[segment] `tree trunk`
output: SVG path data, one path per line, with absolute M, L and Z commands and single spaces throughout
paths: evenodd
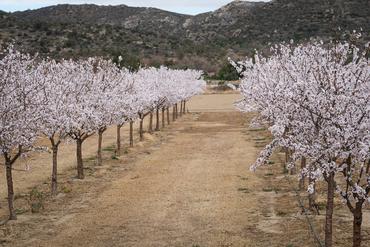
M 184 100 L 183 113 L 186 114 L 186 101 Z
M 150 115 L 149 124 L 148 132 L 151 133 L 153 132 L 153 114 L 151 111 Z
M 175 105 L 172 106 L 173 114 L 173 122 L 177 121 L 176 120 L 175 106 Z
M 105 132 L 106 128 L 100 128 L 98 131 L 98 143 L 97 160 L 97 165 L 100 166 L 102 165 L 102 147 L 103 133 Z
M 165 109 L 163 106 L 162 111 L 162 128 L 166 127 L 165 126 Z
M 84 172 L 82 156 L 82 143 L 84 142 L 80 138 L 76 140 L 77 147 L 76 151 L 77 159 L 77 178 L 80 179 L 84 179 Z
M 334 197 L 335 187 L 334 174 L 332 171 L 327 178 L 328 189 L 327 194 L 326 216 L 325 229 L 325 247 L 332 247 L 332 224 L 333 224 L 332 220 L 334 208 Z
M 302 191 L 304 190 L 305 184 L 305 178 L 302 176 L 299 181 L 299 190 Z M 306 169 L 306 159 L 307 158 L 303 157 L 301 159 L 301 172 L 305 167 Z
M 176 102 L 175 107 L 175 116 L 177 120 L 178 117 L 178 105 Z
M 361 231 L 363 216 L 362 209 L 364 201 L 365 200 L 359 200 L 356 204 L 355 208 L 353 212 L 353 247 L 361 247 L 361 243 L 362 239 Z
M 287 167 L 289 160 L 289 153 L 287 148 L 285 148 L 285 166 L 288 171 L 288 165 Z M 289 168 L 289 172 L 290 174 L 290 170 Z
M 144 118 L 140 117 L 139 133 L 140 137 L 140 141 L 141 143 L 144 139 L 143 132 L 143 124 Z
M 314 184 L 314 191 L 313 193 L 309 193 L 308 197 L 309 203 L 309 209 L 311 212 L 315 212 L 316 210 L 315 211 L 316 205 L 315 199 L 316 189 L 316 185 Z M 309 184 L 314 183 L 314 182 L 310 174 L 309 179 Z M 320 213 L 318 212 L 317 212 L 318 214 Z
M 159 109 L 157 106 L 156 111 L 156 126 L 155 131 L 159 131 L 160 129 L 160 125 L 159 120 L 160 122 L 159 117 Z
M 119 156 L 120 156 L 121 152 L 121 130 L 122 126 L 121 125 L 117 125 L 117 146 L 116 155 Z
M 183 111 L 183 101 L 181 101 L 180 104 L 180 113 L 179 114 L 181 118 Z
M 167 124 L 170 125 L 170 116 L 169 107 L 166 108 L 167 116 Z
M 286 165 L 287 165 L 292 161 L 291 158 L 291 151 L 288 149 L 285 150 Z M 290 175 L 294 175 L 295 173 L 295 169 L 296 171 L 295 167 L 291 167 L 293 168 L 289 168 L 289 173 Z
M 57 160 L 59 143 L 55 143 L 53 140 L 52 149 L 53 154 L 52 161 L 52 168 L 51 185 L 51 192 L 52 196 L 58 195 L 57 194 L 58 191 L 57 186 Z
M 129 137 L 130 141 L 130 147 L 133 147 L 134 146 L 133 137 L 133 121 L 130 121 L 130 139 Z
M 7 198 L 8 202 L 9 214 L 9 220 L 15 220 L 17 219 L 16 214 L 14 208 L 14 190 L 13 186 L 12 169 L 12 163 L 10 157 L 6 154 L 4 154 L 5 159 L 6 173 L 7 185 L 8 193 Z

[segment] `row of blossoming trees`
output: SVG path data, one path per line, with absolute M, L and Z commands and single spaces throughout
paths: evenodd
M 50 141 L 53 156 L 52 161 L 52 194 L 57 194 L 57 166 L 58 148 L 62 141 L 68 138 L 74 140 L 76 144 L 77 164 L 77 178 L 84 179 L 84 173 L 82 155 L 82 146 L 85 140 L 97 132 L 99 136 L 97 158 L 98 166 L 102 161 L 102 137 L 108 126 L 117 125 L 117 150 L 119 154 L 121 147 L 120 129 L 125 124 L 130 122 L 130 144 L 133 145 L 132 130 L 133 122 L 140 118 L 140 135 L 142 139 L 143 128 L 142 123 L 145 117 L 150 114 L 150 127 L 153 121 L 153 112 L 157 112 L 157 125 L 155 129 L 159 130 L 159 111 L 166 112 L 169 122 L 169 108 L 173 106 L 174 120 L 179 112 L 177 104 L 181 104 L 180 113 L 185 112 L 185 102 L 193 96 L 203 91 L 205 83 L 201 78 L 201 72 L 192 70 L 172 70 L 165 68 L 154 68 L 140 69 L 136 74 L 124 69 L 118 69 L 116 65 L 109 61 L 97 58 L 76 61 L 68 60 L 56 61 L 48 59 L 44 60 L 17 52 L 11 47 L 4 53 L 0 63 L 0 153 L 4 157 L 8 190 L 8 200 L 10 219 L 16 219 L 13 203 L 14 195 L 12 173 L 14 162 L 26 152 L 31 151 L 36 139 L 45 135 Z
M 255 111 L 260 113 L 255 122 L 269 126 L 274 139 L 261 153 L 256 162 L 252 167 L 253 170 L 267 163 L 270 156 L 276 148 L 283 148 L 293 154 L 287 167 L 300 170 L 301 179 L 309 178 L 308 193 L 315 193 L 315 182 L 320 181 L 326 181 L 327 189 L 326 219 L 325 228 L 325 247 L 332 247 L 332 222 L 335 192 L 338 192 L 340 197 L 353 215 L 353 246 L 361 246 L 361 231 L 363 207 L 369 204 L 370 179 L 370 64 L 368 59 L 369 51 L 369 46 L 361 50 L 354 46 L 347 43 L 339 43 L 325 44 L 318 42 L 294 47 L 287 45 L 278 46 L 272 49 L 272 56 L 266 57 L 257 54 L 253 59 L 235 65 L 240 69 L 246 69 L 240 91 L 245 98 L 237 104 L 241 110 L 246 112 Z

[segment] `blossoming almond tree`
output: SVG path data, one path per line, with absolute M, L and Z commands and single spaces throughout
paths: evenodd
M 260 111 L 260 122 L 269 124 L 274 138 L 271 144 L 266 147 L 252 168 L 265 164 L 273 151 L 278 146 L 290 149 L 293 153 L 291 167 L 295 166 L 295 161 L 305 158 L 309 161 L 309 167 L 302 169 L 302 176 L 309 176 L 312 182 L 309 186 L 309 191 L 313 192 L 314 181 L 324 178 L 328 185 L 325 232 L 325 246 L 332 246 L 332 221 L 334 198 L 334 193 L 338 183 L 335 179 L 338 172 L 345 174 L 347 190 L 341 193 L 349 206 L 349 200 L 353 199 L 356 203 L 356 211 L 352 205 L 354 216 L 354 235 L 353 246 L 361 246 L 360 223 L 362 208 L 362 203 L 368 199 L 369 187 L 369 175 L 364 176 L 365 170 L 364 163 L 369 157 L 369 145 L 368 138 L 370 126 L 369 121 L 369 63 L 364 56 L 359 56 L 357 49 L 345 44 L 333 44 L 326 46 L 320 43 L 315 43 L 311 45 L 301 45 L 293 49 L 288 46 L 283 46 L 272 50 L 273 55 L 267 59 L 257 55 L 254 63 L 250 60 L 245 63 L 243 67 L 247 68 L 241 88 L 244 99 L 238 106 L 245 111 Z M 355 171 L 362 175 L 355 177 L 360 179 L 358 183 L 352 182 Z M 363 183 L 360 190 L 361 178 Z
M 82 156 L 82 145 L 84 141 L 95 133 L 98 129 L 100 114 L 99 116 L 97 109 L 98 105 L 99 83 L 101 80 L 99 73 L 100 68 L 98 59 L 91 58 L 85 61 L 78 61 L 76 62 L 70 61 L 69 71 L 72 75 L 71 80 L 72 90 L 73 94 L 69 98 L 69 103 L 66 112 L 67 119 L 66 120 L 66 129 L 67 127 L 69 137 L 76 141 L 77 171 L 77 179 L 84 179 L 84 172 Z
M 107 128 L 114 123 L 117 118 L 117 113 L 121 118 L 121 111 L 117 111 L 117 106 L 123 106 L 118 100 L 122 99 L 119 94 L 126 95 L 127 86 L 124 73 L 119 71 L 115 64 L 110 61 L 99 59 L 96 65 L 100 68 L 95 70 L 95 74 L 97 78 L 97 90 L 96 101 L 95 114 L 97 114 L 97 122 L 98 142 L 97 161 L 97 165 L 102 165 L 102 147 L 103 135 Z
M 75 75 L 70 72 L 70 61 L 62 61 L 59 63 L 53 60 L 44 60 L 38 64 L 36 69 L 40 75 L 40 80 L 44 82 L 44 87 L 42 91 L 47 102 L 43 107 L 43 114 L 40 127 L 42 133 L 50 140 L 52 152 L 52 165 L 51 188 L 52 196 L 57 194 L 58 151 L 62 140 L 66 138 L 68 133 L 66 122 L 65 121 L 69 118 L 66 114 L 72 92 L 74 86 L 69 83 L 73 82 L 73 78 L 70 77 Z
M 158 96 L 158 92 L 155 86 L 155 81 L 157 78 L 157 72 L 155 68 L 144 68 L 146 69 L 141 69 L 135 74 L 133 78 L 133 82 L 132 95 L 134 95 L 133 105 L 131 106 L 136 113 L 139 120 L 139 135 L 140 141 L 143 141 L 144 136 L 143 135 L 143 126 L 144 118 L 153 111 L 155 102 Z
M 286 137 L 280 138 L 293 143 L 297 143 L 293 146 L 297 157 L 304 155 L 312 160 L 320 155 L 319 159 L 312 175 L 318 175 L 317 180 L 322 176 L 328 182 L 327 207 L 327 221 L 326 228 L 329 237 L 331 234 L 331 217 L 333 210 L 334 195 L 335 189 L 339 190 L 339 185 L 343 182 L 339 175 L 343 172 L 347 187 L 346 192 L 341 193 L 354 216 L 353 246 L 361 246 L 361 227 L 363 202 L 368 199 L 369 185 L 365 176 L 361 176 L 361 168 L 369 157 L 369 144 L 366 140 L 370 129 L 368 108 L 370 95 L 369 84 L 369 63 L 363 56 L 358 54 L 358 49 L 347 44 L 333 44 L 328 48 L 320 44 L 309 46 L 293 53 L 286 66 L 290 75 L 303 71 L 306 66 L 305 63 L 309 62 L 310 69 L 304 77 L 306 83 L 294 83 L 292 89 L 293 94 L 288 102 L 294 102 L 300 114 L 313 115 L 316 132 L 310 141 L 310 147 L 296 148 L 300 144 L 305 144 L 303 135 L 299 139 L 295 139 L 301 135 L 295 133 L 289 138 L 290 132 Z M 287 127 L 298 129 L 298 125 L 294 125 Z M 327 243 L 331 244 L 331 238 L 327 237 Z M 353 178 L 358 179 L 358 183 L 353 183 Z M 354 193 L 349 197 L 349 188 Z M 352 208 L 351 201 L 357 205 Z M 309 155 L 316 151 L 315 156 Z M 304 123 L 296 121 L 301 125 Z
M 5 52 L 4 56 L 0 61 L 0 154 L 4 157 L 8 192 L 7 196 L 9 212 L 9 219 L 12 220 L 16 219 L 13 202 L 14 202 L 13 176 L 12 172 L 15 161 L 26 151 L 31 148 L 38 134 L 38 126 L 42 113 L 38 107 L 44 103 L 44 100 L 39 92 L 42 90 L 43 86 L 39 79 L 39 74 L 32 69 L 35 65 L 35 58 L 28 55 L 24 55 L 16 51 L 10 46 Z
M 137 114 L 132 106 L 133 106 L 135 101 L 135 97 L 133 91 L 133 74 L 127 70 L 123 69 L 120 71 L 120 75 L 118 75 L 119 84 L 114 94 L 109 98 L 115 102 L 111 105 L 115 108 L 113 111 L 114 112 L 113 117 L 114 117 L 113 122 L 117 127 L 116 153 L 119 156 L 121 153 L 121 130 L 122 126 L 131 120 L 137 118 Z

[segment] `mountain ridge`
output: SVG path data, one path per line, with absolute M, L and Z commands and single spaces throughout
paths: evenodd
M 324 2 L 320 0 L 274 0 L 269 2 L 234 1 L 214 11 L 193 15 L 180 14 L 155 8 L 137 7 L 130 7 L 126 5 L 104 6 L 90 4 L 78 5 L 55 5 L 34 10 L 20 11 L 12 13 L 0 13 L 0 43 L 5 44 L 14 40 L 17 46 L 28 52 L 54 57 L 73 57 L 100 56 L 113 57 L 123 53 L 129 60 L 140 60 L 143 64 L 156 66 L 160 64 L 177 67 L 186 67 L 199 68 L 212 72 L 224 64 L 227 57 L 240 58 L 244 56 L 253 54 L 255 49 L 262 50 L 275 43 L 286 42 L 292 39 L 298 42 L 304 42 L 312 38 L 318 38 L 327 40 L 338 36 L 338 27 L 342 28 L 344 34 L 362 28 L 365 34 L 363 39 L 368 39 L 370 31 L 370 0 L 328 0 Z

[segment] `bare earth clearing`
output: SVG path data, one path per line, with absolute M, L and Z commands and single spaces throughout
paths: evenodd
M 301 214 L 294 188 L 298 184 L 297 177 L 284 175 L 281 163 L 282 154 L 275 154 L 271 165 L 253 173 L 249 171 L 249 165 L 253 163 L 259 150 L 268 142 L 267 130 L 249 129 L 249 122 L 252 117 L 235 111 L 232 104 L 239 96 L 234 94 L 214 94 L 195 97 L 188 105 L 190 113 L 163 130 L 152 135 L 146 134 L 145 142 L 136 144 L 118 159 L 113 156 L 115 137 L 115 128 L 110 129 L 104 138 L 104 166 L 96 167 L 93 160 L 97 145 L 96 136 L 84 143 L 84 153 L 87 177 L 82 181 L 74 180 L 75 148 L 72 142 L 61 147 L 60 166 L 60 193 L 54 200 L 44 194 L 49 190 L 50 154 L 34 154 L 28 161 L 32 168 L 30 172 L 15 172 L 15 189 L 18 194 L 15 202 L 19 219 L 0 227 L 0 241 L 3 246 L 183 246 L 246 246 L 295 247 L 316 246 L 305 216 Z M 336 229 L 334 246 L 348 246 L 351 241 L 351 219 L 346 209 L 338 201 L 334 225 Z M 31 213 L 29 191 L 34 186 L 40 194 L 39 201 L 42 206 L 39 213 Z M 5 180 L 1 179 L 1 217 L 6 218 L 5 189 Z M 315 231 L 322 232 L 323 216 L 310 217 Z M 364 235 L 370 235 L 370 224 L 369 209 L 366 208 L 364 222 Z M 127 141 L 127 129 L 123 129 L 123 140 Z M 321 205 L 326 201 L 321 196 L 318 200 Z M 16 168 L 23 169 L 24 160 Z

